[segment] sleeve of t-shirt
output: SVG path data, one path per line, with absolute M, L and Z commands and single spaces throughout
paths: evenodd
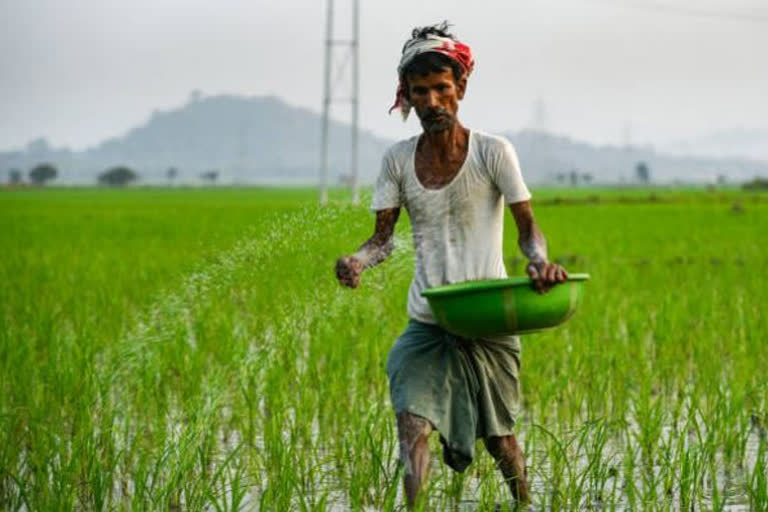
M 488 164 L 489 170 L 491 177 L 503 195 L 507 204 L 530 200 L 531 195 L 523 179 L 517 154 L 512 144 L 505 138 L 499 137 L 490 152 Z
M 401 197 L 401 188 L 399 176 L 391 155 L 391 151 L 387 151 L 382 158 L 381 170 L 376 181 L 375 189 L 370 209 L 371 211 L 375 211 L 400 207 L 402 206 Z

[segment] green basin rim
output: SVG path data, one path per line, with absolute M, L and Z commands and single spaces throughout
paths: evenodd
M 446 285 L 435 287 L 422 291 L 421 295 L 425 297 L 432 297 L 450 295 L 460 295 L 464 293 L 491 290 L 501 288 L 526 286 L 530 286 L 532 281 L 529 277 L 518 276 L 507 278 L 470 281 Z M 569 274 L 568 281 L 585 281 L 591 278 L 587 273 L 578 273 L 576 274 Z

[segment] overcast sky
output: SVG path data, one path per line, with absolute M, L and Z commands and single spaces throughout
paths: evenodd
M 420 130 L 414 119 L 404 125 L 397 114 L 386 115 L 394 96 L 400 48 L 413 26 L 450 19 L 459 38 L 473 48 L 477 64 L 460 114 L 465 125 L 487 131 L 516 130 L 531 124 L 538 98 L 544 107 L 546 125 L 551 131 L 598 143 L 660 143 L 733 128 L 768 129 L 768 4 L 763 0 L 546 0 L 453 1 L 361 0 L 361 126 L 388 137 L 405 137 Z M 0 150 L 21 147 L 34 137 L 45 136 L 54 145 L 83 149 L 146 121 L 154 108 L 167 109 L 184 105 L 191 90 L 199 89 L 205 94 L 277 95 L 289 103 L 321 110 L 325 2 L 321 0 L 68 0 L 0 0 Z M 338 37 L 348 35 L 350 24 L 349 0 L 336 0 Z M 349 112 L 340 106 L 334 114 L 343 119 Z

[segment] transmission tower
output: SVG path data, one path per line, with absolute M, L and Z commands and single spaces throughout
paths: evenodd
M 350 0 L 352 5 L 351 34 L 350 39 L 336 39 L 334 35 L 334 0 L 327 0 L 324 78 L 323 113 L 321 149 L 320 202 L 325 204 L 328 200 L 329 136 L 330 110 L 333 103 L 348 103 L 351 108 L 350 159 L 350 183 L 353 203 L 358 203 L 359 199 L 358 171 L 359 167 L 358 138 L 359 94 L 359 0 Z M 340 85 L 338 80 L 343 76 L 347 78 L 349 96 L 340 98 L 336 93 Z M 347 74 L 346 69 L 351 60 L 351 71 Z M 332 79 L 334 68 L 337 75 Z

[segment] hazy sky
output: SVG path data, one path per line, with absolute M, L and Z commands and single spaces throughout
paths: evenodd
M 549 130 L 598 143 L 621 143 L 628 134 L 634 143 L 658 143 L 733 128 L 768 128 L 768 4 L 763 0 L 547 0 L 451 1 L 361 0 L 361 126 L 390 137 L 403 137 L 419 131 L 415 119 L 404 125 L 397 114 L 386 115 L 394 94 L 400 49 L 412 27 L 447 19 L 454 23 L 454 32 L 475 51 L 476 65 L 460 115 L 466 125 L 487 131 L 514 130 L 530 125 L 537 98 L 544 104 Z M 125 0 L 0 0 L 0 149 L 21 147 L 34 137 L 45 136 L 55 145 L 82 149 L 146 121 L 154 108 L 165 109 L 181 106 L 194 88 L 208 94 L 278 95 L 290 103 L 321 110 L 325 2 L 321 0 Z M 338 37 L 344 37 L 350 28 L 350 0 L 336 0 Z M 334 116 L 344 119 L 349 112 L 340 106 Z

